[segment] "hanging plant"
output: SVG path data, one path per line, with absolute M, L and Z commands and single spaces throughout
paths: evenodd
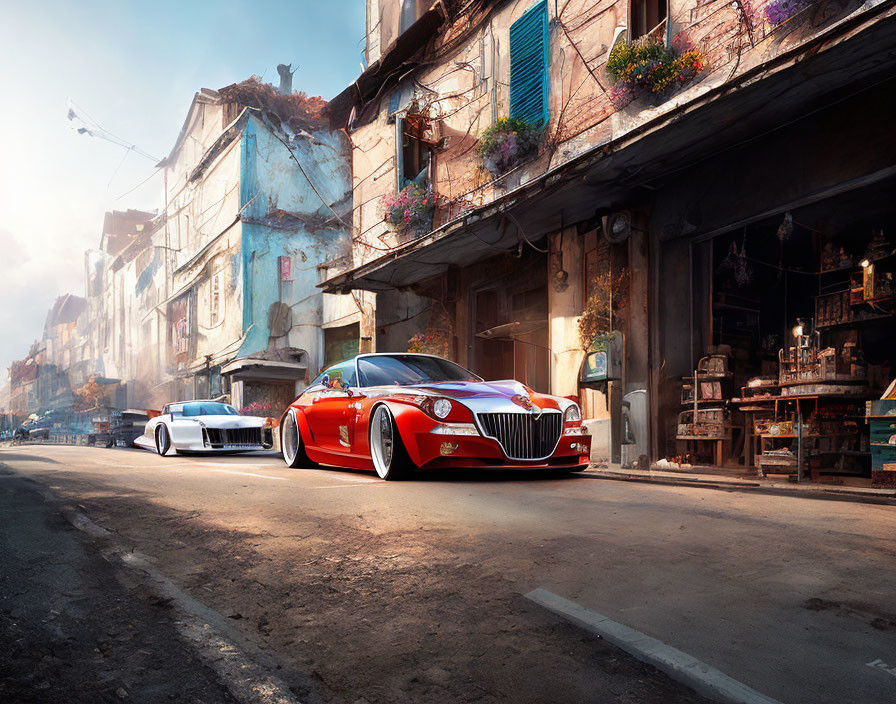
M 447 357 L 449 348 L 448 337 L 444 331 L 432 328 L 428 328 L 425 332 L 417 333 L 408 340 L 408 352 L 430 354 L 442 357 Z
M 649 97 L 652 102 L 659 103 L 664 101 L 677 89 L 691 81 L 705 66 L 705 57 L 698 49 L 689 49 L 683 52 L 665 46 L 664 42 L 652 36 L 647 36 L 630 43 L 620 42 L 613 47 L 607 60 L 606 71 L 611 82 L 610 99 L 615 109 L 620 110 L 637 98 Z
M 240 415 L 253 416 L 269 416 L 271 412 L 271 403 L 253 402 L 242 407 L 239 411 Z
M 392 225 L 398 231 L 404 233 L 412 233 L 419 236 L 431 231 L 435 208 L 439 199 L 439 195 L 433 191 L 431 186 L 424 187 L 415 183 L 410 183 L 401 190 L 397 195 L 389 194 L 385 195 L 382 200 L 385 221 Z
M 774 27 L 778 26 L 791 18 L 803 10 L 815 4 L 818 0 L 774 0 L 764 7 L 764 13 L 769 23 Z
M 497 177 L 505 173 L 537 153 L 543 139 L 545 130 L 542 126 L 533 124 L 514 118 L 500 118 L 483 132 L 476 150 L 477 156 L 481 159 L 483 167 Z
M 614 276 L 609 272 L 596 276 L 591 283 L 591 290 L 578 323 L 580 342 L 584 350 L 589 350 L 597 336 L 611 332 L 613 328 L 613 318 L 616 311 L 625 305 L 628 271 L 624 269 Z

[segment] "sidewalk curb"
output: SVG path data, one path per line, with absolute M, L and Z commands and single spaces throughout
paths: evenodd
M 896 493 L 877 495 L 843 489 L 812 488 L 808 489 L 790 489 L 779 486 L 763 486 L 760 482 L 740 481 L 735 482 L 715 479 L 701 479 L 686 477 L 644 476 L 646 475 L 603 470 L 591 468 L 578 476 L 596 479 L 629 482 L 636 482 L 674 486 L 710 489 L 802 498 L 820 500 L 841 501 L 879 505 L 896 505 Z
M 732 678 L 713 667 L 675 648 L 647 635 L 586 608 L 540 587 L 523 596 L 531 601 L 605 640 L 636 658 L 651 665 L 672 678 L 711 700 L 725 704 L 782 704 L 777 700 L 769 697 Z

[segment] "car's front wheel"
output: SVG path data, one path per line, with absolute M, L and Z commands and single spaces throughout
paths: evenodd
M 376 471 L 379 477 L 385 480 L 392 480 L 405 478 L 410 472 L 412 464 L 403 444 L 392 413 L 386 405 L 378 405 L 371 416 L 369 436 L 370 455 Z
M 298 425 L 297 412 L 291 408 L 287 413 L 280 427 L 280 440 L 282 457 L 289 468 L 293 468 L 318 466 L 307 455 Z
M 164 424 L 160 424 L 155 431 L 156 448 L 159 455 L 164 457 L 168 453 L 171 447 L 171 441 L 169 432 L 167 428 Z

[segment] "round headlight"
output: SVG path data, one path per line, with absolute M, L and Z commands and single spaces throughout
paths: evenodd
M 565 416 L 564 420 L 567 422 L 572 422 L 581 420 L 581 414 L 579 408 L 577 404 L 573 403 L 573 404 L 569 406 L 565 412 Z
M 452 405 L 448 399 L 442 398 L 435 401 L 433 405 L 433 412 L 436 417 L 443 419 L 447 417 L 451 411 Z

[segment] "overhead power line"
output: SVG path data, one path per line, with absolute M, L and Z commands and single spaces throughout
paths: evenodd
M 131 151 L 157 163 L 159 159 L 124 139 L 107 130 L 100 125 L 82 108 L 69 98 L 67 102 L 67 118 L 72 124 L 72 128 L 78 133 L 104 140 L 128 150 L 125 155 Z

